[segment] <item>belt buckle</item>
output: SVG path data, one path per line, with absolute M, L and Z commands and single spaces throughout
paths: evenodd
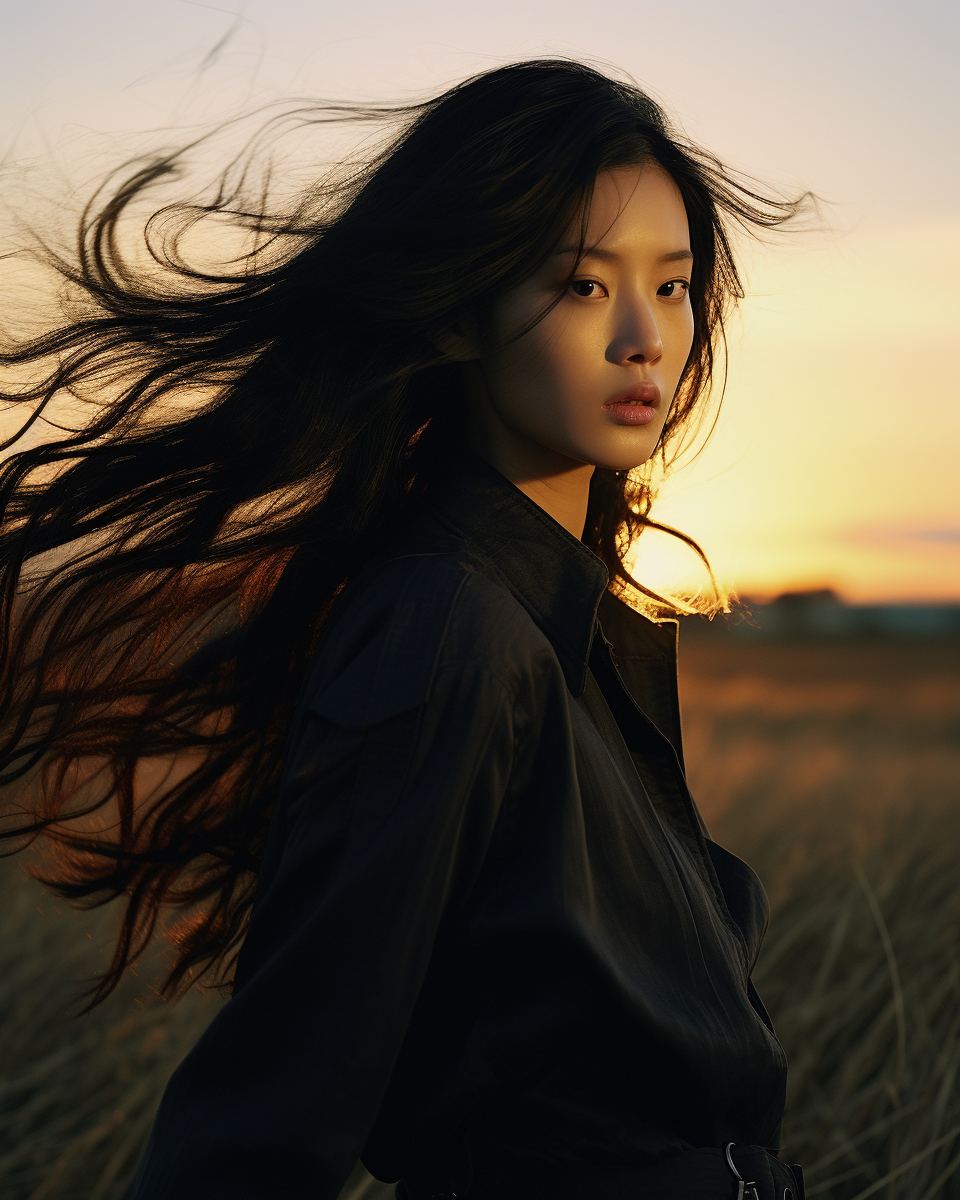
M 725 1156 L 727 1165 L 738 1185 L 735 1200 L 760 1200 L 755 1181 L 745 1180 L 740 1174 L 732 1159 L 731 1150 L 737 1145 L 731 1142 L 725 1146 Z

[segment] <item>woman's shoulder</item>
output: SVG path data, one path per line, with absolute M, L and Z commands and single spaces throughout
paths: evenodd
M 397 554 L 374 562 L 344 590 L 336 605 L 309 676 L 306 700 L 311 710 L 342 725 L 358 726 L 372 724 L 428 702 L 444 675 L 473 669 L 498 678 L 506 688 L 514 688 L 550 648 L 550 644 L 512 592 L 491 574 L 485 563 L 462 548 Z

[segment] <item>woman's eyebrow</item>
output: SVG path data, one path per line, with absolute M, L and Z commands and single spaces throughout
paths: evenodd
M 680 249 L 662 254 L 655 260 L 657 264 L 665 264 L 675 262 L 692 260 L 694 256 L 690 249 Z M 582 259 L 597 258 L 603 260 L 618 260 L 624 256 L 614 252 L 597 247 L 583 251 Z M 555 251 L 556 256 L 579 253 L 579 246 L 567 246 Z

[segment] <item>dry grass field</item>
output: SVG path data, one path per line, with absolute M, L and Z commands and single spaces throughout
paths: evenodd
M 805 1163 L 809 1197 L 915 1200 L 960 1197 L 960 659 L 960 644 L 935 642 L 789 643 L 691 641 L 685 648 L 682 685 L 690 777 L 715 838 L 755 865 L 771 898 L 772 920 L 756 979 L 791 1061 L 791 1078 L 784 1138 L 788 1160 Z
M 960 649 L 958 643 L 752 643 L 689 636 L 682 658 L 687 760 L 694 789 L 717 839 L 756 865 L 770 893 L 773 917 L 757 980 L 792 1062 L 785 1140 L 788 1158 L 806 1164 L 809 1196 L 831 1200 L 935 1200 L 960 1197 Z M 109 912 L 75 914 L 52 902 L 10 862 L 0 864 L 0 1194 L 6 1200 L 120 1200 L 165 1078 L 216 1009 L 217 999 L 193 993 L 176 1008 L 159 1003 L 149 989 L 150 963 L 94 1014 L 75 1021 L 67 1015 L 77 979 L 93 971 L 114 918 Z M 375 1192 L 358 1177 L 350 1189 L 353 1199 Z

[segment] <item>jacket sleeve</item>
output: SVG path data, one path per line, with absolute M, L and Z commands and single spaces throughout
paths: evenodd
M 387 631 L 372 640 L 350 666 L 308 698 L 275 814 L 267 861 L 241 957 L 235 993 L 173 1076 L 166 1091 L 129 1200 L 334 1200 L 362 1150 L 393 1068 L 439 935 L 481 868 L 510 775 L 514 740 L 508 688 L 469 631 L 470 587 L 457 588 L 440 641 L 431 646 L 439 624 L 418 599 L 395 606 Z

